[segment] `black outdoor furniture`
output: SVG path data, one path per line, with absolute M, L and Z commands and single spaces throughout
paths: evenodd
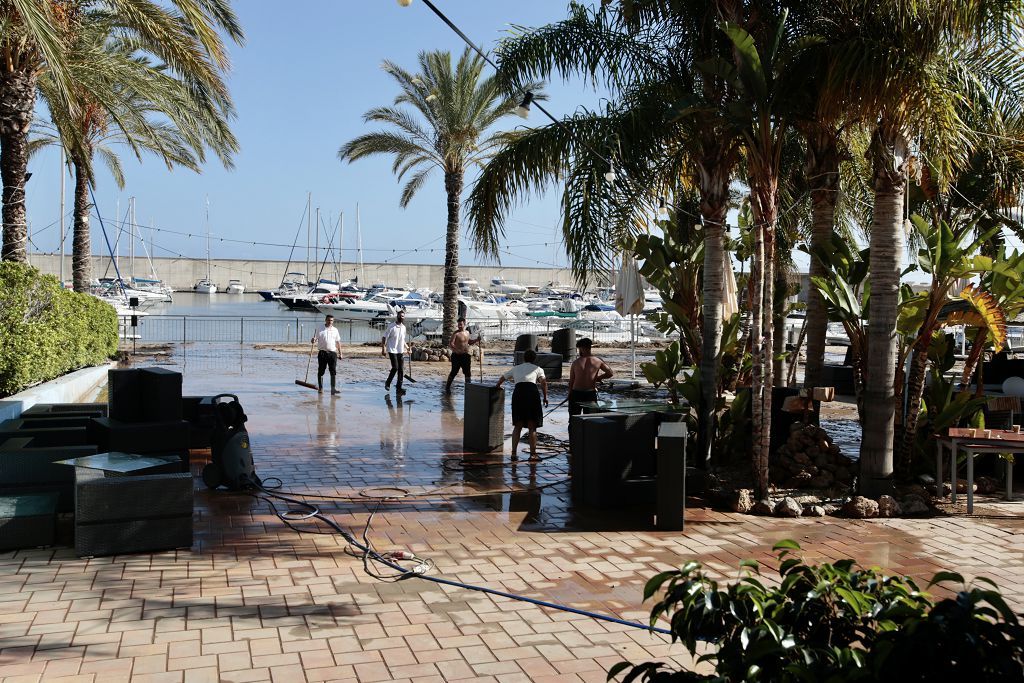
M 190 424 L 184 420 L 177 420 L 162 422 L 124 422 L 108 418 L 94 418 L 89 424 L 89 442 L 95 444 L 99 452 L 115 451 L 142 454 L 178 455 L 182 460 L 184 472 L 188 467 L 188 456 L 190 441 Z
M 74 484 L 73 470 L 56 463 L 61 460 L 87 456 L 97 453 L 94 445 L 66 446 L 39 446 L 32 437 L 19 437 L 0 442 L 0 495 L 56 494 L 57 498 L 57 509 L 61 512 L 71 512 L 73 508 Z
M 554 331 L 551 336 L 551 352 L 562 356 L 564 362 L 570 362 L 577 356 L 576 345 L 576 330 L 572 328 L 563 328 Z
M 852 365 L 839 365 L 826 363 L 822 369 L 822 375 L 821 386 L 833 386 L 837 394 L 842 395 L 852 396 L 856 394 L 856 389 L 854 377 L 854 369 Z
M 559 354 L 555 353 L 537 352 L 534 363 L 544 371 L 546 379 L 551 380 L 556 379 L 560 379 L 562 375 L 563 357 Z M 524 355 L 526 351 L 516 351 L 514 354 L 514 365 L 518 365 L 525 362 Z
M 87 418 L 107 416 L 107 403 L 40 403 L 23 410 L 19 418 L 25 419 L 72 417 L 83 417 Z
M 504 440 L 504 418 L 505 392 L 503 388 L 488 384 L 468 383 L 465 390 L 463 437 L 463 445 L 466 450 L 478 452 L 490 452 L 502 447 Z
M 37 494 L 9 495 L 0 496 L 0 551 L 40 547 L 52 545 L 54 541 L 57 505 L 57 495 L 53 493 L 35 493 Z
M 193 540 L 192 516 L 193 512 L 193 482 L 191 474 L 175 471 L 179 465 L 170 459 L 122 453 L 104 453 L 92 456 L 62 462 L 75 468 L 75 509 L 74 530 L 76 554 L 81 557 L 110 555 L 191 547 Z
M 570 451 L 571 492 L 573 499 L 585 505 L 601 508 L 622 504 L 633 504 L 653 500 L 655 493 L 655 477 L 657 473 L 655 450 L 659 414 L 653 412 L 637 413 L 604 412 L 572 416 L 569 425 Z
M 527 350 L 532 350 L 537 351 L 539 347 L 539 339 L 537 334 L 521 334 L 517 337 L 514 349 L 515 352 L 519 352 Z
M 66 446 L 83 445 L 87 443 L 87 428 L 88 418 L 73 417 L 65 418 L 13 419 L 0 422 L 0 442 L 13 438 L 34 438 L 37 444 L 43 446 Z

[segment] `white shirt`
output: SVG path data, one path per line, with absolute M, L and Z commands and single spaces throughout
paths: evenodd
M 513 366 L 510 370 L 506 371 L 503 376 L 506 380 L 512 380 L 514 383 L 527 382 L 536 384 L 540 378 L 545 377 L 543 369 L 534 364 L 525 362 L 518 365 Z
M 340 334 L 337 328 L 324 326 L 316 333 L 317 348 L 321 351 L 337 352 L 337 345 L 341 342 Z
M 387 329 L 385 333 L 385 349 L 387 353 L 401 354 L 405 354 L 406 338 L 406 328 L 404 324 L 392 323 Z

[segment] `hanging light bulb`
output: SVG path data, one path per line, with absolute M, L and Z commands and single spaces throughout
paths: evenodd
M 615 169 L 614 163 L 610 162 L 609 166 L 609 170 L 604 175 L 606 181 L 610 183 L 614 183 L 617 179 L 617 175 Z
M 417 87 L 422 87 L 424 86 L 424 82 L 419 78 L 418 77 L 414 77 L 411 81 L 412 84 Z
M 659 204 L 657 214 L 659 220 L 667 220 L 669 217 L 669 213 L 667 208 L 667 204 L 666 200 L 664 196 L 659 198 Z
M 425 99 L 426 102 L 431 102 L 437 99 L 437 95 L 433 93 L 430 93 Z
M 527 91 L 526 92 L 523 99 L 520 104 L 516 107 L 515 111 L 516 115 L 520 116 L 521 118 L 525 119 L 529 118 L 530 106 L 534 98 L 533 92 Z
M 404 7 L 408 7 L 412 4 L 412 0 L 397 0 L 399 6 Z

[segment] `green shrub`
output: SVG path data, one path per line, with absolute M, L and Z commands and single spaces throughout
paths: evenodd
M 699 563 L 691 562 L 678 571 L 664 572 L 652 578 L 645 587 L 645 599 L 664 589 L 663 597 L 651 611 L 651 624 L 670 613 L 673 641 L 679 641 L 695 656 L 700 641 L 708 643 L 711 651 L 698 658 L 716 673 L 710 674 L 666 669 L 661 663 L 619 663 L 609 672 L 609 680 L 625 672 L 624 681 L 755 681 L 890 682 L 959 680 L 976 682 L 1024 681 L 1024 630 L 991 581 L 978 578 L 986 587 L 966 586 L 958 573 L 940 572 L 929 585 L 954 581 L 962 585 L 955 597 L 935 603 L 910 578 L 886 576 L 877 569 L 857 569 L 851 559 L 811 567 L 789 553 L 800 548 L 793 540 L 777 543 L 780 585 L 771 588 L 760 582 L 757 562 L 742 561 L 743 577 L 723 589 L 704 574 Z
M 90 295 L 64 290 L 54 276 L 41 275 L 37 269 L 17 262 L 0 262 L 0 396 L 10 395 L 28 386 L 58 377 L 76 369 L 105 362 L 117 351 L 118 323 L 116 313 L 110 305 Z

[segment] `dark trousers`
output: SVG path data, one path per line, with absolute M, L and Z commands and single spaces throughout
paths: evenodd
M 397 374 L 397 389 L 402 390 L 404 373 L 404 355 L 400 353 L 390 353 L 388 354 L 391 364 L 391 370 L 385 383 L 389 386 Z
M 569 394 L 569 398 L 568 403 L 570 416 L 582 414 L 583 407 L 579 403 L 588 402 L 593 402 L 597 400 L 598 395 L 596 390 L 572 390 Z
M 467 382 L 471 382 L 471 375 L 472 359 L 470 353 L 453 353 L 451 356 L 451 370 L 447 380 L 446 386 L 450 387 L 452 382 L 461 370 L 465 377 Z
M 329 370 L 330 374 L 332 391 L 334 390 L 336 381 L 336 375 L 337 353 L 332 351 L 319 350 L 317 358 L 318 362 L 318 386 L 322 389 L 325 370 Z

